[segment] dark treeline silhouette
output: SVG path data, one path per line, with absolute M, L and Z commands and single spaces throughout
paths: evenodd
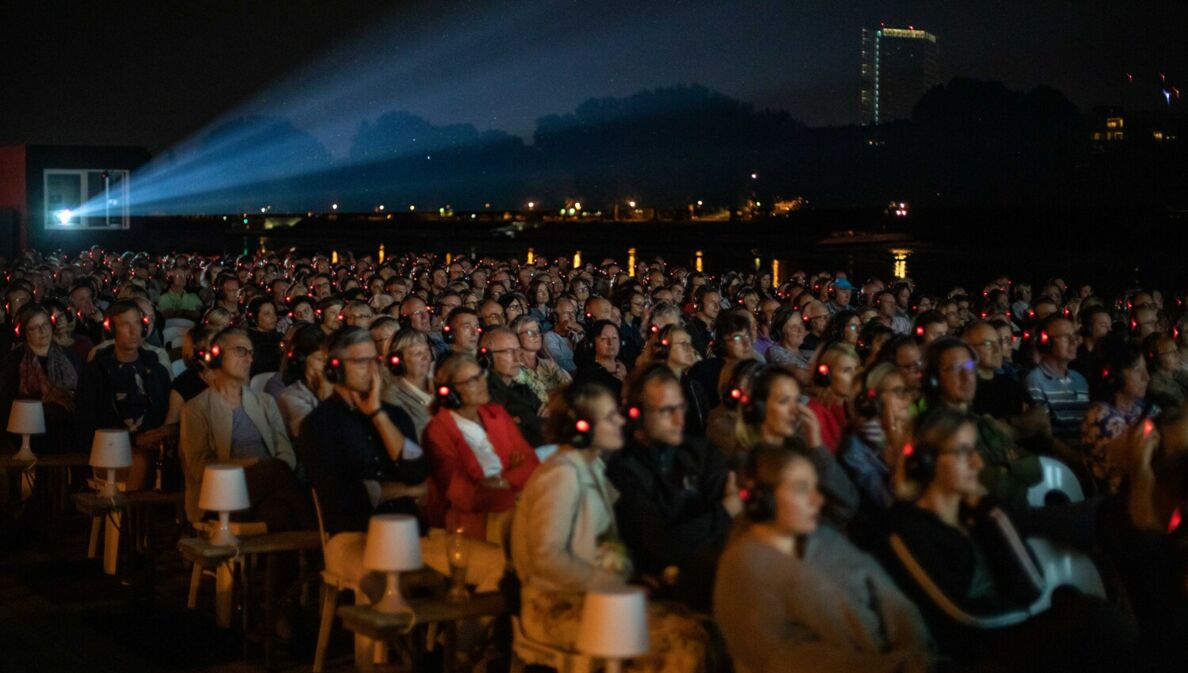
M 649 90 L 624 98 L 589 99 L 570 114 L 539 118 L 531 143 L 501 131 L 481 132 L 469 124 L 437 126 L 409 113 L 395 110 L 357 128 L 347 160 L 336 162 L 312 137 L 282 120 L 262 118 L 241 121 L 229 143 L 218 130 L 205 140 L 211 158 L 244 175 L 233 188 L 218 187 L 201 199 L 208 212 L 256 209 L 264 201 L 280 211 L 323 210 L 329 202 L 340 202 L 344 210 L 367 211 L 382 203 L 399 210 L 413 204 L 433 210 L 448 204 L 459 210 L 494 208 L 522 209 L 529 199 L 555 210 L 570 198 L 604 211 L 630 198 L 648 206 L 678 209 L 699 199 L 718 207 L 738 207 L 747 201 L 804 196 L 817 207 L 878 207 L 892 200 L 910 200 L 915 207 L 1069 207 L 1081 209 L 1138 207 L 1151 210 L 1182 206 L 1184 197 L 1172 176 L 1188 174 L 1184 143 L 1129 143 L 1126 149 L 1104 152 L 1090 142 L 1090 119 L 1056 90 L 1042 86 L 1025 93 L 1011 90 L 1000 83 L 957 78 L 928 92 L 917 105 L 912 119 L 877 127 L 808 128 L 782 111 L 763 110 L 698 85 Z M 273 166 L 299 167 L 297 177 L 277 178 Z

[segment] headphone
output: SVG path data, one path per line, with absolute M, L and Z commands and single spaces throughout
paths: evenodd
M 579 418 L 574 421 L 572 428 L 572 432 L 569 444 L 575 448 L 580 449 L 584 449 L 589 447 L 593 438 L 593 425 L 588 421 L 582 418 Z
M 463 405 L 461 397 L 452 384 L 443 384 L 438 386 L 435 392 L 438 403 L 444 408 L 453 410 L 461 408 Z
M 750 394 L 740 394 L 739 400 L 741 405 L 741 418 L 745 424 L 756 427 L 762 425 L 766 416 L 766 401 L 769 396 L 771 387 L 776 378 L 784 376 L 792 377 L 788 371 L 779 367 L 765 367 L 757 373 L 752 383 Z
M 1036 348 L 1039 353 L 1050 353 L 1053 348 L 1053 341 L 1047 329 L 1040 329 L 1036 338 Z
M 14 316 L 14 335 L 17 341 L 24 342 L 24 336 L 21 329 L 21 321 L 18 316 Z M 57 317 L 52 310 L 44 307 L 40 307 L 48 316 L 51 327 L 51 332 L 57 327 Z M 29 306 L 40 306 L 42 305 L 29 303 L 18 313 L 26 313 L 25 308 Z
M 813 378 L 814 385 L 821 388 L 828 388 L 832 382 L 831 367 L 826 363 L 819 363 L 814 373 Z
M 978 360 L 977 354 L 969 344 L 957 337 L 950 335 L 944 335 L 930 345 L 925 354 L 925 372 L 927 373 L 922 382 L 925 392 L 930 396 L 938 394 L 940 390 L 940 384 L 938 372 L 941 355 L 951 349 L 963 348 L 969 356 L 975 367 Z
M 878 391 L 873 387 L 868 387 L 854 398 L 854 409 L 856 414 L 860 417 L 866 419 L 873 419 L 881 417 L 883 406 Z
M 150 331 L 150 320 L 147 314 L 142 311 L 140 311 L 142 325 L 141 338 L 148 338 Z M 105 335 L 111 338 L 114 338 L 114 333 L 111 326 L 111 316 L 106 316 L 102 324 Z M 138 306 L 137 308 L 138 312 L 140 310 Z
M 209 350 L 205 351 L 200 350 L 197 352 L 203 363 L 208 368 L 212 370 L 220 369 L 222 365 L 223 349 L 217 342 L 232 328 L 228 327 L 221 330 L 211 338 Z
M 937 452 L 928 447 L 922 445 L 918 447 L 909 443 L 904 445 L 902 452 L 904 463 L 904 474 L 910 480 L 922 486 L 931 481 L 935 473 L 937 458 Z
M 389 371 L 394 376 L 403 376 L 407 371 L 402 350 L 397 350 L 388 354 L 386 361 Z
M 492 361 L 489 349 L 485 346 L 478 348 L 475 358 L 481 369 L 488 370 L 492 368 Z
M 655 349 L 655 359 L 659 361 L 666 361 L 671 351 L 671 333 L 679 327 L 675 324 L 666 326 L 658 331 L 657 335 L 658 339 Z
M 344 364 L 341 358 L 336 356 L 328 357 L 324 366 L 323 375 L 327 382 L 333 384 L 337 384 L 345 380 L 345 371 Z
M 744 505 L 744 513 L 748 520 L 754 523 L 761 523 L 768 522 L 774 519 L 777 511 L 774 492 L 765 485 L 752 481 L 747 488 L 739 490 L 739 495 Z

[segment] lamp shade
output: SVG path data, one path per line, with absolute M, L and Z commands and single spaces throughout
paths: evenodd
M 46 432 L 43 406 L 41 400 L 17 399 L 13 401 L 7 427 L 7 432 L 24 435 L 31 434 L 42 434 Z
M 123 468 L 132 466 L 132 458 L 130 437 L 126 430 L 112 429 L 97 429 L 94 434 L 89 464 L 97 468 Z
M 416 519 L 408 515 L 387 514 L 374 516 L 370 519 L 362 566 L 371 570 L 390 572 L 399 572 L 418 569 L 423 566 L 418 526 Z
M 199 500 L 199 507 L 204 510 L 215 512 L 227 512 L 248 509 L 250 504 L 244 470 L 241 466 L 216 464 L 207 466 L 204 471 Z
M 639 588 L 623 587 L 624 588 L 592 591 L 585 595 L 581 619 L 575 645 L 579 651 L 592 656 L 610 659 L 625 659 L 649 653 L 650 648 L 647 619 L 647 605 L 644 592 Z

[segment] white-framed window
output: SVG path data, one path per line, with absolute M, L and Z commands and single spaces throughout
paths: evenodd
M 45 228 L 59 230 L 78 230 L 129 229 L 129 171 L 124 169 L 45 169 L 43 173 Z

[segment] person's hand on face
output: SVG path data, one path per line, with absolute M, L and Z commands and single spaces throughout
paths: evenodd
M 371 384 L 366 393 L 360 393 L 354 390 L 350 390 L 351 401 L 363 414 L 370 415 L 381 409 L 380 391 L 382 383 L 379 371 L 376 369 L 373 373 L 371 379 Z

